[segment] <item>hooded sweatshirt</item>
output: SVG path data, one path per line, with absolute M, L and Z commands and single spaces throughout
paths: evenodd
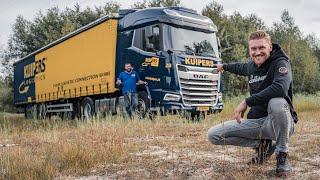
M 251 107 L 247 115 L 247 119 L 255 119 L 267 116 L 268 114 L 267 108 L 269 100 L 273 98 L 280 97 L 285 98 L 289 105 L 291 113 L 296 123 L 297 119 L 296 114 L 292 105 L 292 72 L 290 63 L 288 58 L 284 52 L 278 44 L 273 44 L 272 50 L 268 59 L 262 64 L 258 67 L 253 60 L 249 60 L 249 62 L 245 63 L 232 63 L 223 65 L 223 69 L 232 73 L 248 77 L 249 85 L 250 97 L 246 98 L 245 100 L 248 106 Z

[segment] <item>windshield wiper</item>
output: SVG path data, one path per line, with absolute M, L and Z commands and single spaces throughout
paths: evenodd
M 181 54 L 182 53 L 184 53 L 188 55 L 192 55 L 203 56 L 215 58 L 217 57 L 213 54 L 205 53 L 196 53 L 190 50 L 191 51 L 187 50 L 182 50 L 170 49 L 169 48 L 168 53 L 177 52 Z
M 168 49 L 167 51 L 168 53 L 177 52 L 184 53 L 184 51 L 182 50 Z
M 193 52 L 189 52 L 184 50 L 180 50 L 171 49 L 167 50 L 168 53 L 177 52 L 181 54 L 182 53 L 184 53 L 188 55 L 194 55 L 194 53 Z

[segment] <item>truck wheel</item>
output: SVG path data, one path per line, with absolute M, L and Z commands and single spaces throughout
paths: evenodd
M 25 118 L 28 119 L 35 119 L 37 116 L 37 109 L 36 105 L 27 105 L 25 109 Z
M 46 110 L 46 105 L 47 104 L 43 103 L 39 105 L 38 108 L 38 119 L 45 119 L 46 117 L 47 111 L 46 113 L 47 108 Z
M 205 119 L 206 112 L 191 112 L 191 120 L 194 122 L 198 122 L 204 119 Z
M 82 118 L 86 120 L 89 120 L 93 118 L 95 111 L 94 107 L 94 103 L 92 99 L 93 98 L 87 97 L 85 98 L 84 98 L 81 104 L 81 110 Z
M 161 108 L 160 109 L 160 115 L 163 116 L 167 116 L 168 112 L 168 110 L 167 110 L 163 107 Z
M 139 92 L 138 93 L 138 104 L 137 109 L 139 117 L 144 118 L 147 116 L 151 117 L 150 114 L 151 116 L 150 107 L 150 101 L 148 97 L 148 95 L 145 91 L 141 91 Z

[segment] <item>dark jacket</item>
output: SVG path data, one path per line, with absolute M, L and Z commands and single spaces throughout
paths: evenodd
M 290 63 L 288 58 L 281 48 L 278 44 L 273 44 L 272 51 L 269 58 L 259 67 L 251 60 L 246 63 L 232 63 L 223 65 L 223 69 L 232 73 L 238 74 L 239 75 L 248 76 L 249 80 L 250 97 L 246 98 L 245 100 L 247 104 L 251 108 L 247 116 L 248 119 L 254 119 L 264 117 L 268 115 L 267 109 L 269 100 L 276 97 L 281 97 L 285 98 L 288 103 L 290 107 L 291 113 L 297 122 L 296 114 L 292 105 L 292 72 Z

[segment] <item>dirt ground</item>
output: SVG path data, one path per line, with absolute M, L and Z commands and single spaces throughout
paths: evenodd
M 210 126 L 210 121 L 205 121 L 195 124 L 194 126 L 188 125 L 169 125 L 167 133 L 164 131 L 156 136 L 147 136 L 127 137 L 126 141 L 135 143 L 138 148 L 130 154 L 130 158 L 124 164 L 111 164 L 104 167 L 98 167 L 92 170 L 89 176 L 74 177 L 70 176 L 64 176 L 56 179 L 141 179 L 275 179 L 275 167 L 276 163 L 275 158 L 275 154 L 265 165 L 246 165 L 254 153 L 254 149 L 229 146 L 219 146 L 211 145 L 207 139 L 207 131 Z M 296 125 L 294 134 L 290 140 L 290 159 L 293 170 L 292 175 L 287 179 L 320 179 L 320 112 L 306 112 L 300 114 L 301 121 Z

